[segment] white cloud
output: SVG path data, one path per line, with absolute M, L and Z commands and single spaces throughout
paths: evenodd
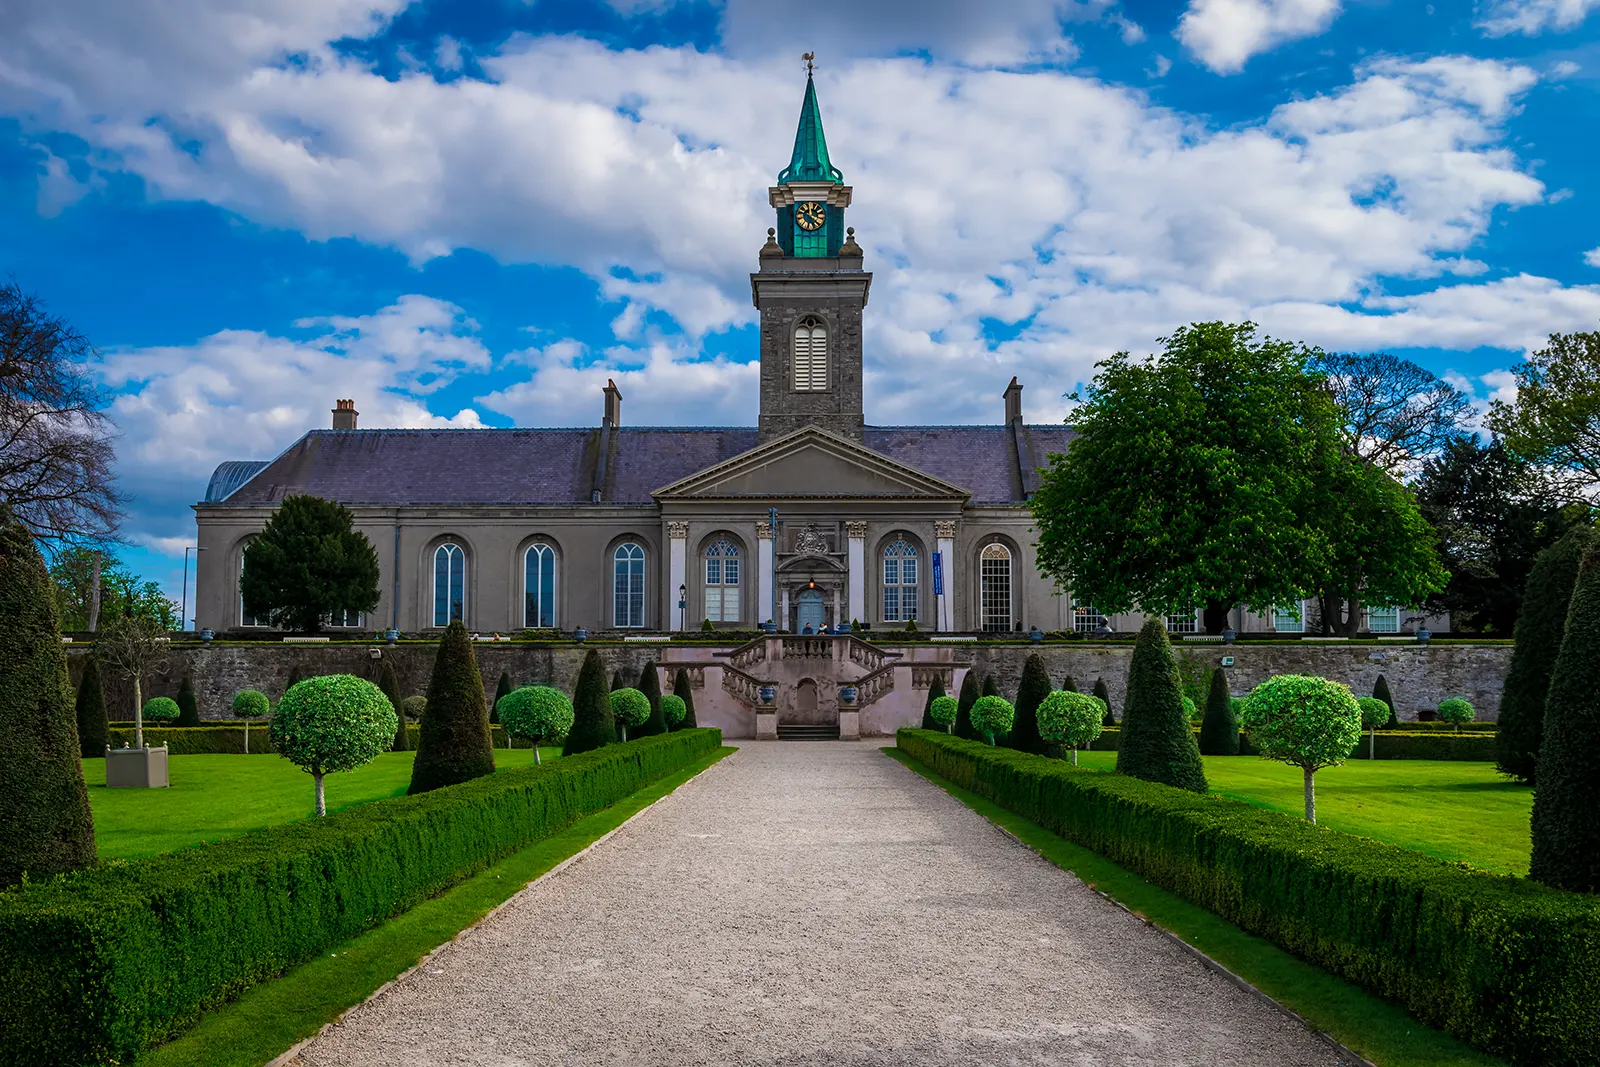
M 1563 31 L 1573 29 L 1600 5 L 1600 0 L 1492 0 L 1480 8 L 1476 23 L 1486 36 L 1497 37 L 1513 34 L 1536 35 L 1548 30 Z
M 52 218 L 77 203 L 92 192 L 105 187 L 105 179 L 99 174 L 91 171 L 84 180 L 78 180 L 73 174 L 71 164 L 66 160 L 44 149 L 43 165 L 39 174 L 36 210 L 41 217 Z
M 1234 73 L 1240 71 L 1251 57 L 1268 51 L 1285 42 L 1322 34 L 1340 13 L 1343 0 L 1190 0 L 1189 7 L 1181 17 L 1175 35 L 1205 66 L 1219 73 Z
M 1592 267 L 1600 268 L 1600 246 L 1587 251 L 1583 255 L 1583 259 L 1586 264 Z

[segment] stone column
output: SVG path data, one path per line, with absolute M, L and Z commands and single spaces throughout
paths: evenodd
M 935 534 L 941 562 L 943 592 L 937 599 L 937 630 L 948 631 L 953 629 L 952 593 L 957 579 L 954 545 L 957 524 L 954 520 L 935 521 Z
M 755 609 L 755 618 L 758 623 L 772 617 L 774 598 L 773 580 L 774 546 L 772 523 L 764 520 L 756 522 L 757 550 L 756 568 L 758 573 L 756 583 L 758 602 Z
M 683 630 L 687 622 L 687 611 L 679 609 L 679 588 L 687 583 L 687 549 L 688 523 L 680 521 L 671 521 L 666 524 L 669 540 L 669 557 L 667 602 L 669 613 L 669 624 L 667 628 L 671 630 Z
M 845 524 L 847 536 L 848 598 L 849 621 L 859 620 L 868 623 L 866 601 L 866 565 L 865 542 L 868 523 L 861 521 L 850 521 Z

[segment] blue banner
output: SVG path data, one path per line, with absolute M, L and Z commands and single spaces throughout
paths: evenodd
M 932 555 L 933 581 L 933 589 L 935 596 L 943 596 L 942 553 L 936 550 Z

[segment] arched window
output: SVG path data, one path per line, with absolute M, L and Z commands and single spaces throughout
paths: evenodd
M 980 591 L 981 629 L 985 631 L 1009 631 L 1012 627 L 1012 560 L 1010 550 L 1003 544 L 993 543 L 984 547 L 980 554 Z
M 265 617 L 252 616 L 245 610 L 242 595 L 242 578 L 245 552 L 254 538 L 242 545 L 240 553 L 239 596 L 240 626 L 245 627 L 263 627 L 271 625 Z
M 463 549 L 454 543 L 446 543 L 438 547 L 434 554 L 434 591 L 433 626 L 443 627 L 455 620 L 464 620 L 465 588 L 465 557 Z
M 617 546 L 614 556 L 613 626 L 628 627 L 640 628 L 645 625 L 645 557 L 643 547 L 630 542 Z
M 901 622 L 917 620 L 918 607 L 918 561 L 916 548 L 904 540 L 896 540 L 884 549 L 883 616 L 885 622 Z
M 525 577 L 524 628 L 549 628 L 556 626 L 555 597 L 555 554 L 551 545 L 536 543 L 528 548 L 525 554 Z
M 740 562 L 738 548 L 728 540 L 718 540 L 708 547 L 705 554 L 705 618 L 713 622 L 737 622 L 740 618 Z
M 807 317 L 800 322 L 795 331 L 793 349 L 793 367 L 794 389 L 798 391 L 822 391 L 828 388 L 828 333 L 826 323 L 815 317 Z

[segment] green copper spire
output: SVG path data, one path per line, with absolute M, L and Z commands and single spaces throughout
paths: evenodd
M 813 81 L 808 70 L 808 81 L 799 120 L 791 162 L 778 176 L 778 184 L 784 184 L 793 181 L 827 181 L 843 184 L 843 175 L 830 162 Z

